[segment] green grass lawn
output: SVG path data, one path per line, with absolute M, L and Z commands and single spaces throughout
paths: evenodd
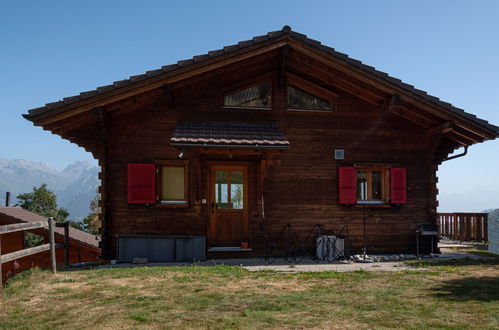
M 328 272 L 291 274 L 270 272 L 250 272 L 238 267 L 223 266 L 203 267 L 169 267 L 85 270 L 60 272 L 55 276 L 46 271 L 36 270 L 24 273 L 11 280 L 6 287 L 4 300 L 0 307 L 0 329 L 69 328 L 262 328 L 446 328 L 499 328 L 499 257 L 485 262 L 466 260 L 455 262 L 412 262 L 424 270 L 393 272 L 358 272 L 344 273 Z

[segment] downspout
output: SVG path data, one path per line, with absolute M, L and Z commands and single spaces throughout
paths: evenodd
M 464 146 L 464 150 L 463 153 L 449 157 L 445 157 L 447 158 L 442 161 L 442 162 L 458 158 L 462 157 L 466 155 L 468 150 L 468 146 Z

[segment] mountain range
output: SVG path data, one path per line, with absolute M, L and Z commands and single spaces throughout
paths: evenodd
M 0 157 L 0 206 L 5 206 L 5 194 L 7 191 L 11 192 L 10 206 L 17 204 L 16 196 L 23 193 L 31 192 L 33 188 L 45 183 L 49 190 L 53 191 L 57 196 L 57 202 L 58 206 L 67 209 L 70 215 L 69 219 L 77 221 L 81 220 L 90 213 L 89 203 L 95 197 L 99 183 L 98 178 L 99 168 L 87 161 L 77 161 L 65 167 L 63 170 L 59 171 L 47 163 L 30 161 L 21 159 L 8 159 Z

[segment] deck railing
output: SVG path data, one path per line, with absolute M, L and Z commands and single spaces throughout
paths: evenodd
M 437 222 L 439 230 L 439 235 L 442 237 L 446 237 L 450 239 L 458 241 L 481 242 L 488 242 L 488 213 L 437 213 Z

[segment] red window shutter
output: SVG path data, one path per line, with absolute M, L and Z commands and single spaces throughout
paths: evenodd
M 356 175 L 356 171 L 354 167 L 339 167 L 338 178 L 338 184 L 339 204 L 356 204 L 356 182 L 357 180 Z
M 391 168 L 390 172 L 391 188 L 391 204 L 407 204 L 407 193 L 406 172 L 406 168 Z
M 155 164 L 131 163 L 128 166 L 128 203 L 139 204 L 154 204 L 156 201 L 156 168 Z

